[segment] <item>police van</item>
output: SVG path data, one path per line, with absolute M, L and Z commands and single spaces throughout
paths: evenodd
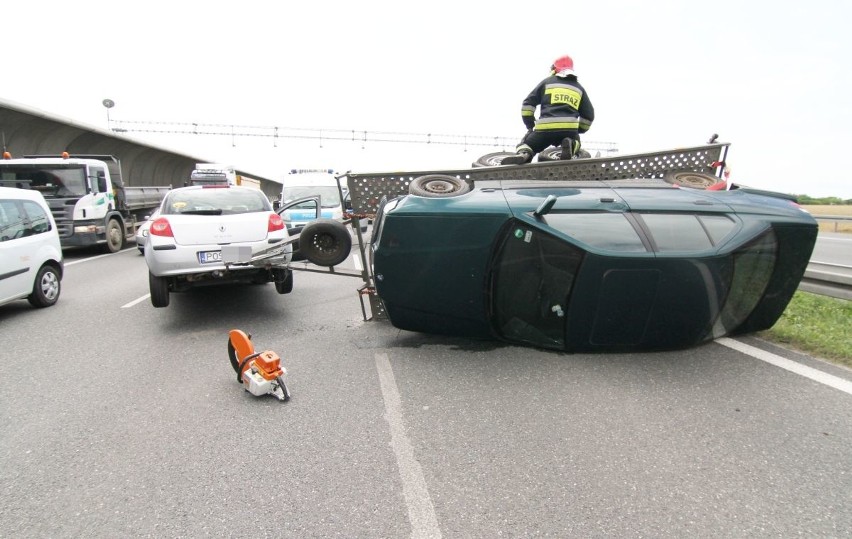
M 44 197 L 37 190 L 5 187 L 0 187 L 0 305 L 26 298 L 33 307 L 47 307 L 56 304 L 60 294 L 64 263 L 57 226 Z
M 321 217 L 341 221 L 344 209 L 341 195 L 346 196 L 345 186 L 339 187 L 333 169 L 292 169 L 288 175 L 284 177 L 280 203 L 281 207 L 295 200 L 307 197 L 319 197 L 321 206 Z M 307 222 L 316 218 L 316 209 L 307 205 L 297 205 L 282 212 L 282 216 L 287 224 L 291 234 L 301 231 Z

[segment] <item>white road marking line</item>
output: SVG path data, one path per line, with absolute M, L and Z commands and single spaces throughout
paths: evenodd
M 81 259 L 69 262 L 65 262 L 64 265 L 66 267 L 74 265 L 85 262 L 96 260 L 104 257 L 116 255 L 128 252 L 136 252 L 136 249 L 125 249 L 115 253 L 108 253 L 88 258 Z
M 150 294 L 147 294 L 143 296 L 126 304 L 121 307 L 122 309 L 131 307 L 149 298 L 150 298 Z
M 362 268 L 360 257 L 353 254 L 351 257 L 353 261 L 353 263 L 357 271 L 363 271 L 363 266 Z
M 847 380 L 804 365 L 738 341 L 728 338 L 718 338 L 715 342 L 776 366 L 787 370 L 846 393 L 852 395 L 852 381 Z
M 404 496 L 412 529 L 411 538 L 441 538 L 442 536 L 421 467 L 414 455 L 413 447 L 405 433 L 403 420 L 401 400 L 390 363 L 387 354 L 379 353 L 374 356 L 385 406 L 385 417 L 390 427 L 391 445 L 395 455 L 402 482 Z

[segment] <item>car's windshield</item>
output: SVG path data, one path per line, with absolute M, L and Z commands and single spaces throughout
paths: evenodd
M 164 201 L 161 212 L 164 215 L 184 214 L 219 215 L 272 211 L 271 205 L 265 195 L 261 192 L 250 189 L 227 187 L 213 187 L 215 188 L 185 189 L 176 190 L 169 193 Z
M 79 197 L 88 193 L 85 177 L 85 168 L 81 165 L 74 166 L 62 165 L 18 165 L 16 166 L 3 166 L 0 170 L 0 185 L 11 187 L 18 187 L 29 188 L 40 191 L 46 197 Z
M 290 187 L 284 187 L 282 191 L 282 203 L 286 203 L 290 201 L 309 196 L 321 196 L 322 208 L 333 208 L 341 205 L 340 196 L 337 186 L 292 186 Z

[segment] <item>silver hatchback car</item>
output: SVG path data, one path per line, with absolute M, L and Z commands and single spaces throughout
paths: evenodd
M 292 257 L 292 247 L 285 224 L 263 192 L 245 187 L 221 185 L 206 185 L 178 188 L 170 191 L 161 204 L 158 217 L 151 221 L 144 252 L 149 271 L 151 302 L 154 307 L 165 307 L 169 305 L 169 293 L 182 292 L 192 288 L 230 283 L 250 283 L 259 284 L 273 282 L 278 293 L 283 295 L 292 291 L 294 277 L 288 265 Z

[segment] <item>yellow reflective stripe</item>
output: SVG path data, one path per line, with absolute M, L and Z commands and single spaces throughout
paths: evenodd
M 553 87 L 545 90 L 545 95 L 550 95 L 550 104 L 561 104 L 568 105 L 576 109 L 579 108 L 582 96 L 580 92 L 572 88 L 560 87 Z
M 526 110 L 522 110 L 522 114 L 521 112 L 522 117 L 531 117 L 534 115 L 534 111 Z
M 564 121 L 562 122 L 548 122 L 542 123 L 540 122 L 536 124 L 535 129 L 536 131 L 544 130 L 567 129 L 579 129 L 579 121 Z

